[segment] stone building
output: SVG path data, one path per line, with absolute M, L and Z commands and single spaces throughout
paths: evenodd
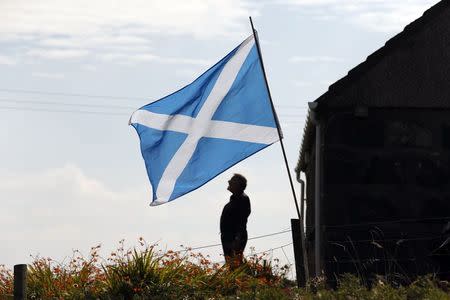
M 450 0 L 443 0 L 428 10 L 419 18 L 353 69 L 346 76 L 330 86 L 327 92 L 309 104 L 310 109 L 305 128 L 296 172 L 305 174 L 307 191 L 306 210 L 306 240 L 311 273 L 319 275 L 323 269 L 329 279 L 340 273 L 349 272 L 366 275 L 375 273 L 406 278 L 415 275 L 433 272 L 445 277 L 450 274 L 450 254 L 448 245 L 443 245 L 449 235 L 444 229 L 450 220 Z

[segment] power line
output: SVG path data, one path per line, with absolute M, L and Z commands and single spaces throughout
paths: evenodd
M 291 263 L 285 251 L 284 252 L 284 248 L 282 245 L 281 249 L 289 265 L 291 265 Z
M 19 104 L 28 104 L 47 105 L 70 106 L 74 106 L 94 108 L 118 109 L 130 109 L 135 110 L 138 108 L 135 106 L 130 106 L 98 104 L 78 103 L 71 103 L 54 101 L 30 100 L 14 99 L 10 99 L 0 98 L 0 102 L 5 102 Z M 280 116 L 285 117 L 302 117 L 307 115 L 305 114 L 285 114 L 281 113 Z
M 267 237 L 281 234 L 289 232 L 291 232 L 291 231 L 289 228 L 288 230 L 284 230 L 279 232 L 268 234 L 257 236 L 247 239 L 249 240 L 253 240 Z
M 276 250 L 281 249 L 285 247 L 293 244 L 293 242 L 290 242 L 290 243 L 277 247 L 268 249 L 264 251 L 259 252 L 251 254 L 245 257 L 250 257 L 256 255 L 265 253 L 270 252 L 274 250 Z
M 35 90 L 20 89 L 16 89 L 0 88 L 0 92 L 13 93 L 19 93 L 32 94 L 54 96 L 79 97 L 89 98 L 106 99 L 111 99 L 127 101 L 127 100 L 136 101 L 140 101 L 142 102 L 147 101 L 154 102 L 149 100 L 148 96 L 143 97 L 131 96 L 123 96 L 101 95 L 96 95 L 81 93 L 70 93 L 49 91 Z M 303 109 L 307 110 L 307 106 L 287 105 L 274 105 L 278 108 Z
M 393 262 L 406 261 L 416 261 L 419 259 L 415 258 L 365 258 L 363 259 L 359 258 L 357 259 L 349 259 L 343 260 L 339 259 L 335 260 L 328 260 L 325 262 L 330 263 L 350 263 L 369 262 L 373 263 L 378 262 L 385 262 L 389 261 Z
M 289 268 L 289 272 L 290 276 L 294 277 L 293 276 L 293 268 L 291 268 L 292 264 L 289 259 L 284 249 L 284 247 L 281 247 L 281 249 L 288 263 Z
M 77 110 L 72 110 L 52 109 L 32 107 L 5 106 L 0 106 L 0 110 L 28 111 L 37 112 L 63 113 L 87 114 L 95 114 L 103 115 L 126 116 L 130 116 L 131 112 L 124 113 L 120 113 L 104 111 L 99 111 Z M 66 103 L 58 103 L 57 105 L 55 101 L 55 105 L 72 106 L 76 106 L 81 108 L 86 107 L 91 108 L 102 107 L 104 106 L 98 105 L 72 104 Z M 296 122 L 296 120 L 283 120 L 282 123 L 297 124 L 301 122 Z M 38 104 L 50 105 L 50 102 L 44 103 L 45 102 L 39 103 L 36 101 L 29 101 Z M 108 108 L 105 105 L 104 108 Z M 302 117 L 300 114 L 298 117 Z
M 245 256 L 245 258 L 247 258 L 255 256 L 261 254 L 265 254 L 269 252 L 272 252 L 272 254 L 274 250 L 283 249 L 283 248 L 293 244 L 293 242 L 292 242 L 285 244 L 278 247 L 272 248 L 259 252 L 250 254 Z M 225 261 L 220 261 L 219 264 L 221 263 L 225 263 Z M 284 253 L 284 250 L 283 251 Z
M 331 240 L 326 242 L 331 243 L 338 244 L 343 243 L 373 243 L 388 242 L 392 242 L 394 241 L 400 244 L 404 242 L 413 241 L 424 241 L 431 240 L 442 239 L 445 237 L 441 235 L 439 236 L 418 237 L 416 238 L 398 238 L 378 239 L 372 239 L 352 240 Z
M 404 219 L 392 220 L 376 222 L 356 223 L 346 224 L 326 225 L 323 227 L 328 228 L 336 228 L 355 227 L 371 225 L 381 225 L 385 224 L 402 223 L 420 222 L 433 221 L 449 221 L 450 217 L 433 217 L 431 218 L 424 218 Z
M 130 106 L 110 105 L 91 104 L 79 103 L 69 103 L 65 102 L 49 101 L 41 101 L 21 100 L 17 100 L 0 98 L 0 102 L 20 103 L 20 104 L 24 103 L 29 104 L 50 105 L 69 106 L 78 106 L 83 107 L 98 108 L 119 109 L 131 109 L 135 110 L 137 108 L 135 107 Z
M 77 97 L 96 98 L 105 99 L 128 100 L 138 101 L 142 101 L 147 97 L 132 97 L 122 96 L 100 95 L 92 95 L 80 93 L 73 93 L 55 92 L 43 91 L 35 90 L 13 89 L 6 89 L 2 88 L 0 91 L 10 93 L 17 93 L 36 94 L 45 95 L 58 96 Z
M 221 246 L 221 243 L 217 243 L 219 244 L 213 244 L 195 247 L 193 248 L 187 248 L 189 249 L 175 251 L 176 253 L 183 252 L 188 250 L 193 251 L 193 250 L 197 250 L 214 247 Z M 274 233 L 257 236 L 249 238 L 247 239 L 249 240 L 253 240 L 267 237 L 281 234 L 289 232 L 291 232 L 291 230 L 284 230 L 282 231 L 276 232 Z
M 63 113 L 69 113 L 88 114 L 107 115 L 124 116 L 128 116 L 131 114 L 120 113 L 106 112 L 92 111 L 72 110 L 53 110 L 49 109 L 33 108 L 24 108 L 8 106 L 0 106 L 0 110 L 8 110 L 25 111 L 42 112 Z

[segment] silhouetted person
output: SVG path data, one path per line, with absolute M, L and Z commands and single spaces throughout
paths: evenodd
M 230 267 L 234 268 L 242 264 L 243 254 L 248 238 L 246 229 L 247 219 L 251 212 L 249 197 L 244 193 L 247 183 L 247 181 L 245 177 L 239 174 L 234 174 L 232 178 L 228 181 L 228 189 L 232 194 L 230 197 L 230 201 L 224 206 L 220 221 L 221 241 L 226 262 Z

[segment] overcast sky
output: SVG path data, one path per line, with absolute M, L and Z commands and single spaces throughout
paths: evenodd
M 127 123 L 132 111 L 188 84 L 251 34 L 248 16 L 252 16 L 259 34 L 265 66 L 273 98 L 282 126 L 287 154 L 292 174 L 297 162 L 308 102 L 314 100 L 327 90 L 328 85 L 339 79 L 437 1 L 433 0 L 302 0 L 252 1 L 227 0 L 207 1 L 179 1 L 43 0 L 39 1 L 1 0 L 0 5 L 0 180 L 0 264 L 30 263 L 30 254 L 62 259 L 76 249 L 87 253 L 92 245 L 102 244 L 106 256 L 123 237 L 129 246 L 136 245 L 140 236 L 165 248 L 177 250 L 182 245 L 193 247 L 219 243 L 219 219 L 222 208 L 228 200 L 227 181 L 235 171 L 248 177 L 248 191 L 253 206 L 248 225 L 249 237 L 282 231 L 290 228 L 290 218 L 297 217 L 279 142 L 234 167 L 199 189 L 165 205 L 150 207 L 151 189 L 140 152 L 138 135 Z M 290 232 L 248 242 L 246 254 L 252 245 L 257 252 L 279 247 L 291 242 Z M 273 251 L 273 256 L 293 264 L 292 245 Z M 202 250 L 216 261 L 223 260 L 220 246 Z

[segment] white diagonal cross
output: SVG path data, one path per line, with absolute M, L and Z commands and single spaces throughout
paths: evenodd
M 254 44 L 253 35 L 244 41 L 231 59 L 225 65 L 208 97 L 199 112 L 196 118 L 189 117 L 184 115 L 167 115 L 154 113 L 146 110 L 139 110 L 134 113 L 131 118 L 130 123 L 138 123 L 154 129 L 175 131 L 188 134 L 186 139 L 176 152 L 167 166 L 163 173 L 156 191 L 156 200 L 151 203 L 151 205 L 158 205 L 168 202 L 173 191 L 176 182 L 192 156 L 200 139 L 205 137 L 238 140 L 241 141 L 265 144 L 271 144 L 279 139 L 277 129 L 272 127 L 254 125 L 223 121 L 212 120 L 212 117 L 231 87 L 241 67 Z

